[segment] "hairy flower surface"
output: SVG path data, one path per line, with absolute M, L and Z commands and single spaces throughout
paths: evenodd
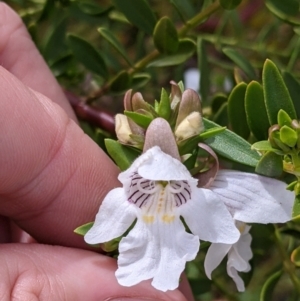
M 131 226 L 136 218 L 136 223 L 127 236 L 122 238 L 119 247 L 118 268 L 116 276 L 120 285 L 131 286 L 148 279 L 153 279 L 152 285 L 161 291 L 172 290 L 178 287 L 179 279 L 187 261 L 193 260 L 197 254 L 200 244 L 199 239 L 216 243 L 225 243 L 234 244 L 238 239 L 240 235 L 226 206 L 218 196 L 210 190 L 198 188 L 196 179 L 192 178 L 185 166 L 179 161 L 161 151 L 158 146 L 154 146 L 134 161 L 130 168 L 119 175 L 119 179 L 124 187 L 114 189 L 108 193 L 99 209 L 94 225 L 85 236 L 85 241 L 90 244 L 104 243 L 122 235 Z M 186 232 L 180 217 L 184 218 L 185 222 L 193 234 Z
M 249 262 L 253 255 L 251 248 L 251 243 L 252 239 L 251 235 L 249 231 L 251 227 L 245 224 L 246 223 L 236 222 L 237 226 L 241 232 L 241 235 L 239 239 L 236 243 L 232 244 L 213 243 L 209 248 L 205 258 L 204 266 L 206 275 L 211 279 L 211 274 L 214 269 L 218 266 L 226 255 L 228 256 L 227 265 L 227 272 L 229 276 L 233 279 L 236 285 L 239 292 L 243 292 L 245 290 L 245 286 L 243 280 L 238 274 L 238 272 L 249 272 L 251 269 Z

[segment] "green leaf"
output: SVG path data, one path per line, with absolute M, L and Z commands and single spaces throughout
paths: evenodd
M 134 74 L 131 80 L 131 88 L 134 89 L 138 89 L 144 86 L 148 83 L 151 78 L 151 75 L 147 73 L 137 73 L 135 74 Z
M 245 72 L 250 79 L 252 79 L 256 78 L 256 74 L 255 70 L 250 63 L 248 59 L 247 59 L 233 48 L 226 47 L 222 49 L 222 50 L 226 56 L 227 56 L 238 66 Z M 228 0 L 223 0 L 226 1 Z
M 189 0 L 185 0 L 184 2 L 181 0 L 170 0 L 170 2 L 175 8 L 178 13 L 182 19 L 184 21 L 191 18 L 195 15 L 195 9 L 191 3 L 191 1 Z
M 197 40 L 197 52 L 198 64 L 198 68 L 203 76 L 200 76 L 200 85 L 199 83 L 201 97 L 204 102 L 206 101 L 209 94 L 210 88 L 210 70 L 208 61 L 208 57 L 206 49 L 206 42 L 202 39 L 198 37 Z
M 291 261 L 298 267 L 300 267 L 300 247 L 296 247 L 298 248 L 294 249 L 291 255 Z
M 144 31 L 150 35 L 152 35 L 156 22 L 156 18 L 147 0 L 112 0 L 113 4 L 124 14 L 129 21 L 140 29 Z
M 283 71 L 283 78 L 293 102 L 298 118 L 300 118 L 300 97 L 299 99 L 300 91 L 300 84 L 298 80 L 290 73 L 285 71 L 284 73 Z
M 110 90 L 113 92 L 120 93 L 125 91 L 131 88 L 131 76 L 124 70 L 117 74 L 116 76 L 112 81 L 110 86 Z
M 261 158 L 258 163 L 256 167 L 255 172 L 262 175 L 270 177 L 278 177 L 282 175 L 283 171 L 283 164 L 282 157 L 278 155 L 273 152 L 266 152 Z
M 73 53 L 76 58 L 88 69 L 105 78 L 109 77 L 108 76 L 108 73 L 106 65 L 101 55 L 100 54 L 90 43 L 83 39 L 75 35 L 71 34 L 68 35 L 68 40 Z
M 178 48 L 179 44 L 178 35 L 177 31 L 174 25 L 169 17 L 165 16 L 160 19 L 157 23 L 154 29 L 153 36 L 154 44 L 160 53 L 165 54 L 171 54 L 176 52 Z
M 108 28 L 101 27 L 97 29 L 99 30 L 98 31 L 102 37 L 108 41 L 114 48 L 124 59 L 131 67 L 133 65 L 127 55 L 127 53 L 123 46 L 117 39 L 112 32 L 107 29 Z
M 220 3 L 223 8 L 229 10 L 235 9 L 241 2 L 243 0 L 220 0 Z
M 293 218 L 297 218 L 297 220 L 300 220 L 300 195 L 297 195 L 295 198 L 295 200 L 292 213 Z
M 300 231 L 298 229 L 284 228 L 286 229 L 282 228 L 284 229 L 280 230 L 280 233 L 291 236 L 297 239 L 300 239 Z
M 266 5 L 270 10 L 272 12 L 276 15 L 280 16 L 287 15 L 292 16 L 296 16 L 299 10 L 299 1 L 295 0 L 283 0 L 285 1 L 279 0 L 266 0 Z
M 284 153 L 280 150 L 273 148 L 269 141 L 263 140 L 265 141 L 260 141 L 255 143 L 250 147 L 253 149 L 259 151 L 264 151 L 273 152 L 279 155 L 283 155 Z
M 278 69 L 274 63 L 270 60 L 266 60 L 263 69 L 262 78 L 263 76 L 263 82 L 264 98 L 267 112 L 269 121 L 271 125 L 277 124 L 277 115 L 280 109 L 282 109 L 287 112 L 287 113 L 292 119 L 296 119 L 296 113 L 290 96 L 286 86 L 280 73 Z
M 284 126 L 280 128 L 280 139 L 282 142 L 290 147 L 294 147 L 297 142 L 298 138 L 297 132 L 288 126 L 284 125 Z
M 68 54 L 70 52 L 66 43 L 66 35 L 67 23 L 66 18 L 64 18 L 53 28 L 52 32 L 49 37 L 48 41 L 47 41 L 44 49 L 43 54 L 46 60 L 50 63 L 52 63 Z
M 195 50 L 195 43 L 190 39 L 186 38 L 179 41 L 179 45 L 176 53 L 168 55 L 161 55 L 156 59 L 151 62 L 147 67 L 160 67 L 171 66 L 180 64 L 184 62 L 194 54 Z
M 121 144 L 117 141 L 110 139 L 105 139 L 105 145 L 108 153 L 122 171 L 127 169 L 128 168 L 129 168 L 132 163 L 140 154 L 138 150 L 127 147 Z
M 88 223 L 87 223 L 78 227 L 74 230 L 74 234 L 75 233 L 79 235 L 84 236 L 92 227 L 94 223 L 95 222 L 90 222 Z
M 94 16 L 98 16 L 102 15 L 106 13 L 112 9 L 112 6 L 103 6 L 91 1 L 78 1 L 77 4 L 81 11 L 85 13 L 86 14 Z
M 124 111 L 124 113 L 127 117 L 131 118 L 134 122 L 145 129 L 147 128 L 153 119 L 154 118 L 147 115 L 140 114 L 135 112 L 128 111 Z
M 260 301 L 268 301 L 272 300 L 272 297 L 274 289 L 282 274 L 282 271 L 280 270 L 271 275 L 264 284 L 260 295 Z
M 72 68 L 72 67 L 74 63 L 74 58 L 72 54 L 68 54 L 49 64 L 53 74 L 57 77 L 61 76 L 66 73 L 67 73 L 70 68 Z
M 289 127 L 291 127 L 292 120 L 289 116 L 285 111 L 281 109 L 280 111 L 279 109 L 277 120 L 280 127 L 283 127 L 285 125 Z
M 247 119 L 245 109 L 245 97 L 247 86 L 248 85 L 242 82 L 234 87 L 230 94 L 228 98 L 228 114 L 229 122 L 233 131 L 245 139 L 248 139 L 250 132 L 247 122 Z
M 257 81 L 253 81 L 248 84 L 245 96 L 245 106 L 246 114 L 248 125 L 251 131 L 257 140 L 263 140 L 268 138 L 268 130 L 270 126 L 268 119 L 268 117 L 264 100 L 263 89 L 261 85 Z
M 257 164 L 260 158 L 259 154 L 255 151 L 251 149 L 251 145 L 245 140 L 231 131 L 226 130 L 212 138 L 203 141 L 214 150 L 218 154 L 232 161 L 251 166 L 255 167 Z M 204 125 L 207 130 L 214 127 L 221 127 L 213 122 L 203 118 Z
M 165 89 L 163 88 L 162 88 L 160 101 L 158 107 L 158 112 L 159 116 L 167 120 L 169 119 L 171 113 L 171 109 L 170 100 L 168 95 Z
M 223 126 L 227 126 L 228 124 L 228 103 L 226 102 L 227 103 L 223 103 L 221 107 L 219 109 L 214 116 L 213 121 L 219 125 Z
M 206 130 L 197 136 L 192 137 L 186 140 L 181 141 L 178 146 L 179 148 L 180 155 L 182 155 L 190 153 L 197 147 L 198 143 L 212 137 L 221 133 L 227 129 L 225 127 L 221 127 L 217 126 L 219 127 L 214 127 Z

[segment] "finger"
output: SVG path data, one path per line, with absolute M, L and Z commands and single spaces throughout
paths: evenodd
M 85 246 L 81 237 L 77 237 L 73 232 L 74 228 L 80 225 L 93 220 L 101 201 L 109 190 L 119 185 L 117 178 L 118 171 L 114 164 L 94 142 L 70 119 L 60 107 L 41 94 L 32 92 L 12 75 L 0 66 L 0 102 L 1 106 L 0 115 L 0 135 L 1 139 L 0 148 L 0 213 L 15 220 L 21 227 L 39 241 L 54 244 L 81 247 Z
M 59 247 L 34 244 L 8 244 L 0 246 L 0 288 L 2 300 L 35 300 L 44 301 L 48 300 L 73 301 L 78 301 L 121 300 L 125 301 L 136 300 L 162 300 L 169 301 L 171 300 L 182 301 L 186 300 L 180 292 L 176 290 L 165 293 L 156 290 L 150 285 L 150 281 L 145 281 L 133 287 L 123 287 L 118 284 L 115 277 L 116 261 L 111 258 L 87 251 Z
M 57 103 L 66 111 L 70 118 L 76 120 L 74 113 L 61 88 L 58 84 L 47 65 L 35 46 L 27 30 L 19 16 L 10 8 L 4 3 L 0 1 L 0 59 L 1 65 L 16 76 L 24 83 L 33 89 L 42 93 Z

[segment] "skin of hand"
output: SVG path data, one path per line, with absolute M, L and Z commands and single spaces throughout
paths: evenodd
M 38 300 L 78 301 L 123 300 L 193 300 L 186 278 L 182 280 L 179 289 L 165 293 L 155 290 L 148 280 L 133 287 L 122 287 L 117 283 L 114 273 L 117 267 L 116 260 L 89 250 L 82 238 L 74 234 L 73 230 L 80 225 L 93 220 L 101 202 L 107 192 L 120 185 L 117 180 L 118 170 L 114 164 L 94 142 L 84 134 L 78 125 L 74 114 L 60 87 L 35 47 L 19 16 L 5 4 L 0 1 L 0 167 L 0 253 L 0 300 Z M 29 233 L 38 243 L 18 243 L 13 233 L 12 221 L 22 229 Z

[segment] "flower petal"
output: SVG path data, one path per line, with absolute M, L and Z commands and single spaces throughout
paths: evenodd
M 223 202 L 219 200 L 218 196 L 208 189 L 192 188 L 191 200 L 190 200 L 178 208 L 179 212 L 183 217 L 190 230 L 202 240 L 218 243 L 234 244 L 239 239 L 240 233 L 236 227 L 233 219 Z
M 95 222 L 91 229 L 85 234 L 84 239 L 87 243 L 92 244 L 101 243 L 109 241 L 113 239 L 122 235 L 130 226 L 133 222 L 136 217 L 135 206 L 128 202 L 123 188 L 117 188 L 110 191 L 106 196 L 100 207 L 99 212 L 97 213 Z
M 233 267 L 229 265 L 227 265 L 227 271 L 228 275 L 232 278 L 236 285 L 239 292 L 243 292 L 245 291 L 245 287 L 244 283 L 242 279 L 238 274 L 237 270 Z
M 238 274 L 238 272 L 246 272 L 250 271 L 251 267 L 249 261 L 253 255 L 251 248 L 251 244 L 252 238 L 250 234 L 248 233 L 251 227 L 246 225 L 245 229 L 242 234 L 241 237 L 237 243 L 233 245 L 228 254 L 227 268 L 227 272 L 229 276 L 233 279 L 236 284 L 238 291 L 243 292 L 245 289 L 244 283 L 242 279 Z
M 172 290 L 178 287 L 180 275 L 184 269 L 186 261 L 194 260 L 198 251 L 200 242 L 197 237 L 186 232 L 181 222 L 179 218 L 169 223 L 163 223 L 159 221 L 148 224 L 138 219 L 137 223 L 127 236 L 122 239 L 119 246 L 120 254 L 118 260 L 118 264 L 119 268 L 116 272 L 116 276 L 120 284 L 124 286 L 131 286 L 147 279 L 153 278 L 152 285 L 157 289 L 163 291 Z
M 216 193 L 228 208 L 236 220 L 253 223 L 279 223 L 289 221 L 292 215 L 292 209 L 294 201 L 294 193 L 286 190 L 286 184 L 280 181 L 266 177 L 260 176 L 255 174 L 226 170 L 221 170 L 212 184 L 210 188 L 214 193 Z
M 229 251 L 232 246 L 231 244 L 212 243 L 208 250 L 206 255 L 204 264 L 205 272 L 208 278 L 211 279 L 211 274 L 214 269 L 220 264 Z
M 240 238 L 237 243 L 233 245 L 233 251 L 239 255 L 246 263 L 246 265 L 241 266 L 237 265 L 233 265 L 238 271 L 243 272 L 248 272 L 251 268 L 249 261 L 252 258 L 253 254 L 251 248 L 252 236 L 248 233 L 251 227 L 247 225 L 246 226 L 246 227 Z
M 146 179 L 153 180 L 163 181 L 178 180 L 183 180 L 192 181 L 196 183 L 196 180 L 192 178 L 189 172 L 186 168 L 180 161 L 175 159 L 162 151 L 157 145 L 147 151 L 135 160 L 129 169 L 119 175 L 119 180 L 124 184 L 128 179 L 133 172 L 138 172 L 139 175 Z

